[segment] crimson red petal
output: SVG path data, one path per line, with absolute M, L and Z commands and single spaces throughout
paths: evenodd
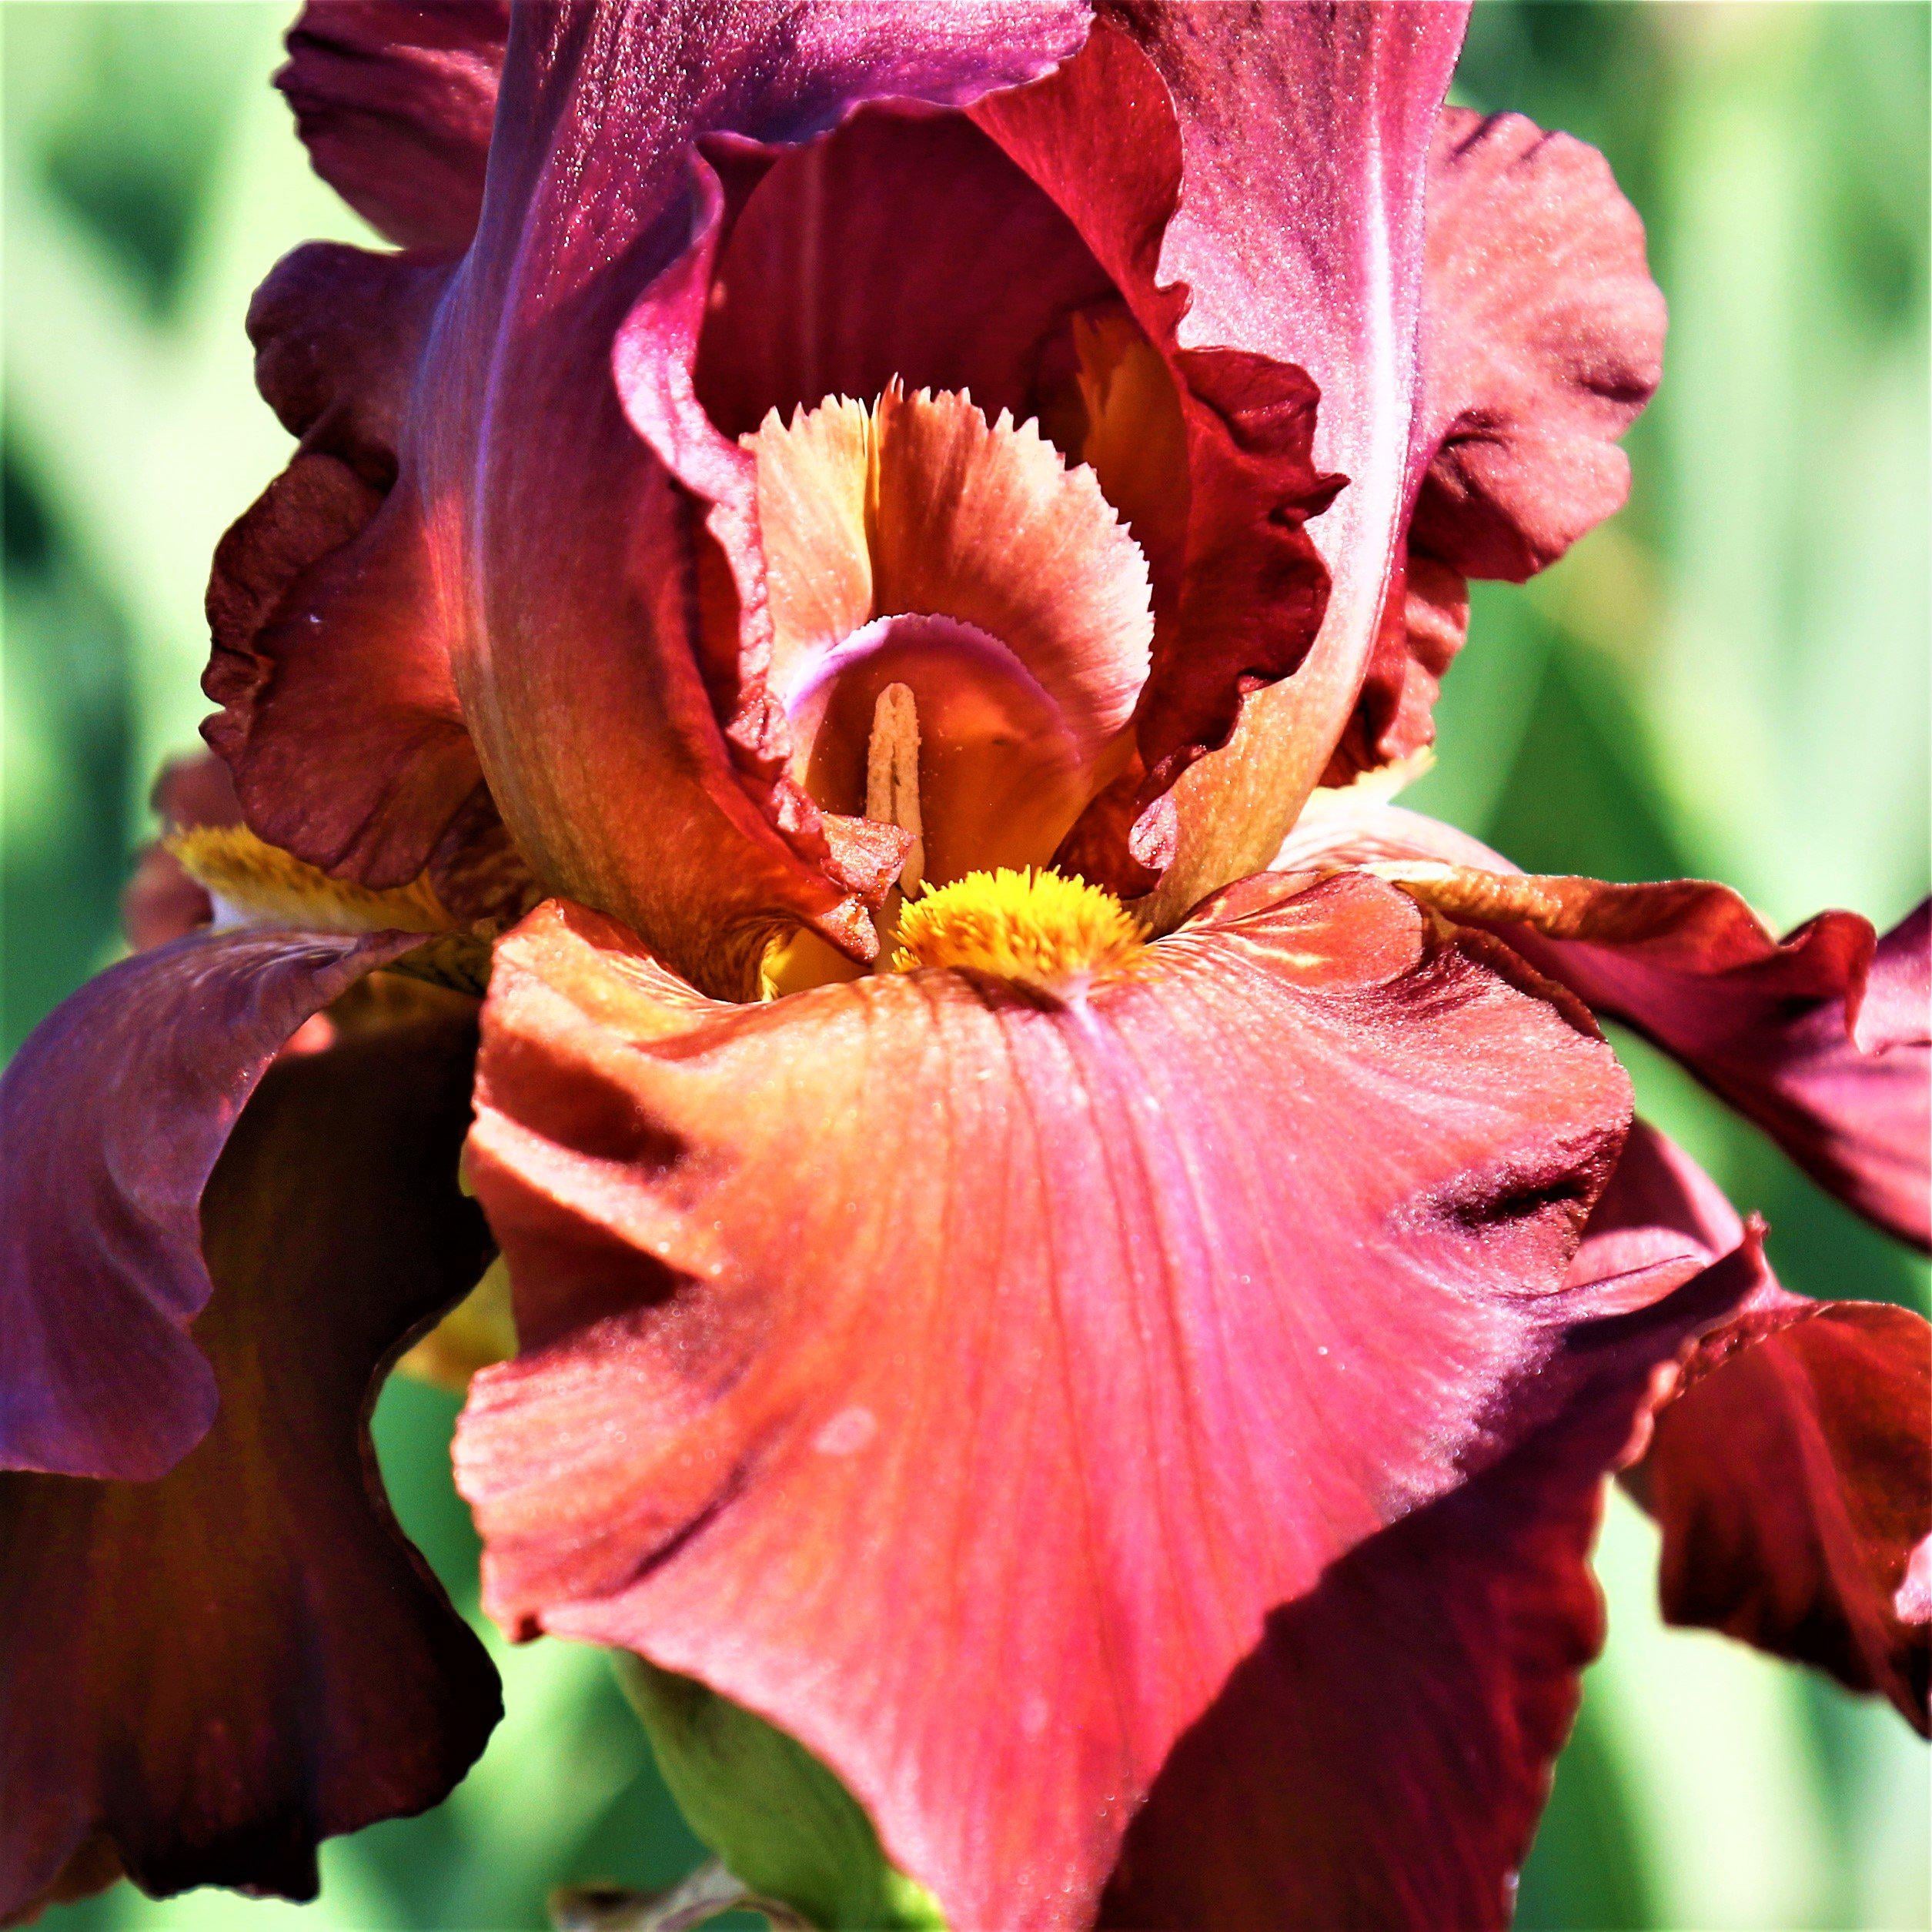
M 317 172 L 379 231 L 404 247 L 455 253 L 467 243 L 482 198 L 491 125 L 510 13 L 509 0 L 308 0 L 287 38 L 289 60 L 276 76 Z
M 1389 1900 L 1394 1924 L 1496 1923 L 1596 1621 L 1579 1565 L 1588 1494 L 1626 1439 L 1650 1369 L 1680 1345 L 1690 1317 L 1643 1312 L 1604 1332 L 1560 1281 L 1578 1227 L 1620 1138 L 1628 1091 L 1602 1043 L 1492 969 L 1492 941 L 1450 941 L 1389 889 L 1359 876 L 1315 887 L 1258 879 L 1071 1005 L 951 971 L 883 976 L 750 1008 L 704 1001 L 593 914 L 547 908 L 501 944 L 488 1006 L 470 1171 L 510 1262 L 525 1354 L 476 1380 L 458 1439 L 459 1478 L 486 1535 L 487 1601 L 505 1623 L 629 1646 L 767 1715 L 828 1761 L 878 1820 L 887 1851 L 964 1924 L 1084 1923 L 1143 1800 L 1162 1790 L 1161 1846 L 1235 1806 L 1299 1843 L 1321 1742 L 1379 1692 L 1389 1655 L 1376 1634 L 1344 1643 L 1322 1581 L 1354 1558 L 1377 1604 L 1464 1513 L 1488 1525 L 1447 1590 L 1456 1631 L 1496 1646 L 1479 1666 L 1449 1636 L 1417 1670 L 1441 1720 L 1387 1728 L 1389 1807 L 1331 1805 L 1335 1836 L 1296 1894 L 1312 1924 L 1337 1923 L 1352 1899 Z M 1232 1696 L 1258 1646 L 1265 1680 L 1296 1675 L 1335 1702 L 1197 1788 L 1168 1767 L 1178 1739 Z M 1479 1787 L 1442 1780 L 1442 1727 L 1459 1725 L 1486 1767 Z M 1389 1526 L 1462 1493 L 1442 1519 L 1375 1553 Z M 1546 1537 L 1508 1499 L 1549 1483 Z M 1486 1474 L 1539 1436 L 1523 1475 Z M 1231 1924 L 1283 1922 L 1246 1899 Z
M 421 943 L 419 936 L 390 933 L 360 938 L 234 932 L 192 936 L 109 968 L 55 1011 L 22 1046 L 0 1081 L 0 1309 L 8 1344 L 0 1401 L 0 1467 L 139 1480 L 160 1476 L 204 1436 L 215 1412 L 216 1379 L 188 1330 L 212 1293 L 197 1214 L 204 1187 L 247 1097 L 272 1058 L 303 1023 L 367 971 Z
M 1640 1124 L 1633 1131 L 1572 1265 L 1573 1282 L 1682 1281 L 1740 1261 L 1753 1270 L 1753 1291 L 1741 1312 L 1700 1338 L 1664 1386 L 1646 1455 L 1631 1473 L 1632 1487 L 1663 1529 L 1662 1599 L 1670 1621 L 1713 1628 L 1829 1672 L 1852 1689 L 1887 1696 L 1921 1731 L 1928 1728 L 1928 1672 L 1932 1670 L 1932 1604 L 1922 1581 L 1932 1552 L 1932 1329 L 1910 1311 L 1877 1303 L 1813 1301 L 1784 1292 L 1763 1265 L 1754 1238 L 1707 1175 L 1663 1136 Z
M 1932 901 L 1877 941 L 1867 921 L 1848 911 L 1825 911 L 1778 940 L 1729 887 L 1700 881 L 1623 885 L 1566 877 L 1527 877 L 1466 834 L 1399 807 L 1368 807 L 1312 816 L 1282 847 L 1280 863 L 1323 866 L 1425 859 L 1448 870 L 1408 881 L 1409 888 L 1457 918 L 1485 926 L 1602 1013 L 1630 1024 L 1681 1061 L 1716 1094 L 1768 1132 L 1800 1167 L 1883 1228 L 1922 1247 L 1932 1245 Z
M 1464 623 L 1442 621 L 1466 601 L 1461 580 L 1472 577 L 1523 580 L 1556 560 L 1578 536 L 1620 507 L 1628 489 L 1628 463 L 1615 443 L 1653 394 L 1661 375 L 1665 306 L 1647 271 L 1643 226 L 1596 152 L 1563 133 L 1546 133 L 1518 115 L 1487 116 L 1451 107 L 1439 119 L 1430 152 L 1419 445 L 1426 461 L 1406 539 L 1406 581 L 1437 587 L 1405 611 L 1399 581 L 1386 607 L 1370 673 L 1331 780 L 1408 755 L 1433 740 L 1430 709 L 1442 674 L 1462 640 Z
M 317 1840 L 437 1802 L 480 1751 L 499 1708 L 488 1659 L 397 1529 L 380 1495 L 365 1425 L 377 1376 L 402 1342 L 475 1282 L 490 1253 L 486 1231 L 456 1184 L 474 1041 L 473 1004 L 451 997 L 416 1019 L 349 1034 L 329 1050 L 283 1058 L 251 1098 L 202 1196 L 200 1224 L 213 1297 L 194 1329 L 221 1398 L 213 1429 L 169 1475 L 146 1482 L 7 1473 L 0 1489 L 0 1921 L 105 1882 L 122 1868 L 150 1893 L 214 1882 L 303 1898 L 314 1894 Z M 130 1351 L 141 1345 L 127 1309 L 96 1310 Z M 160 1165 L 124 1131 L 112 1135 L 108 1158 L 135 1158 Z M 127 1263 L 143 1242 L 132 1205 L 119 1230 Z M 8 1396 L 35 1365 L 8 1350 Z M 115 1051 L 137 1036 L 112 1029 Z M 58 1285 L 89 1292 L 69 1271 Z

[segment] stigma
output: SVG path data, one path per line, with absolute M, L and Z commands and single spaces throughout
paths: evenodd
M 895 827 L 909 834 L 911 840 L 898 877 L 900 891 L 909 894 L 918 890 L 924 878 L 924 852 L 919 786 L 919 730 L 915 697 L 910 687 L 901 681 L 886 685 L 876 700 L 867 750 L 866 816 L 876 822 Z

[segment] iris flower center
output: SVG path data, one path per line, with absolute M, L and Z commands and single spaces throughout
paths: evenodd
M 1131 760 L 1134 710 L 1148 671 L 1152 629 L 1147 562 L 1089 466 L 1068 464 L 1034 422 L 988 421 L 964 393 L 904 391 L 893 386 L 869 406 L 835 397 L 782 423 L 774 412 L 746 444 L 754 456 L 774 637 L 770 684 L 792 724 L 794 777 L 824 810 L 889 823 L 912 834 L 898 889 L 946 888 L 974 874 L 1038 878 L 1082 811 Z M 1001 901 L 1008 921 L 1058 901 L 1024 891 Z M 887 941 L 899 908 L 888 903 L 879 923 Z

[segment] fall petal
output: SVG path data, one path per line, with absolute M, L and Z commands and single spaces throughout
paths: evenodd
M 1663 1529 L 1662 1599 L 1671 1621 L 1715 1628 L 1777 1654 L 1824 1669 L 1852 1689 L 1885 1695 L 1920 1730 L 1927 1729 L 1932 1608 L 1922 1582 L 1932 1549 L 1932 1332 L 1917 1314 L 1880 1303 L 1814 1301 L 1783 1291 L 1764 1265 L 1755 1238 L 1707 1175 L 1666 1138 L 1641 1124 L 1634 1128 L 1572 1265 L 1572 1282 L 1678 1283 L 1725 1265 L 1749 1267 L 1755 1283 L 1741 1310 L 1699 1339 L 1664 1384 L 1646 1453 L 1630 1473 L 1630 1486 Z
M 1480 1482 L 1539 1431 L 1579 1429 L 1548 1472 L 1565 1500 L 1546 1546 L 1511 1525 L 1512 1477 L 1467 1509 L 1490 1520 L 1494 1593 L 1470 1574 L 1465 1627 L 1524 1645 L 1482 1671 L 1449 1654 L 1431 1693 L 1490 1740 L 1495 1820 L 1472 1826 L 1460 1877 L 1404 1893 L 1415 1908 L 1478 1896 L 1494 1920 L 1596 1614 L 1569 1557 L 1586 1492 L 1625 1442 L 1650 1369 L 1680 1345 L 1686 1320 L 1641 1312 L 1590 1347 L 1591 1302 L 1559 1286 L 1574 1235 L 1620 1135 L 1627 1091 L 1602 1043 L 1492 971 L 1488 942 L 1447 943 L 1378 882 L 1358 877 L 1315 887 L 1261 878 L 1071 1004 L 946 969 L 879 976 L 752 1008 L 704 1001 L 593 914 L 547 908 L 502 944 L 488 1008 L 470 1172 L 510 1262 L 524 1355 L 478 1378 L 459 1439 L 460 1479 L 486 1534 L 487 1600 L 503 1622 L 631 1648 L 766 1715 L 827 1761 L 877 1820 L 887 1853 L 964 1924 L 1078 1924 L 1093 1911 L 1129 1821 L 1179 1740 L 1352 1552 L 1378 1592 L 1416 1553 L 1372 1553 L 1389 1527 Z M 1434 1854 L 1398 1828 L 1336 1843 L 1329 1901 L 1375 1891 L 1375 1867 Z M 1280 1791 L 1315 1774 L 1305 1755 L 1230 1767 L 1242 1800 L 1276 1830 Z M 1519 1698 L 1541 1714 L 1520 1743 L 1496 1734 Z M 1301 1666 L 1320 1650 L 1337 1631 L 1317 1604 Z M 1332 1712 L 1298 1733 L 1312 1750 Z
M 437 1802 L 479 1752 L 499 1710 L 491 1666 L 391 1517 L 378 1486 L 366 1425 L 376 1378 L 405 1339 L 473 1283 L 489 1256 L 487 1232 L 456 1186 L 456 1161 L 467 1119 L 474 1003 L 450 1004 L 279 1062 L 255 1089 L 201 1198 L 201 1228 L 212 1296 L 194 1329 L 196 1360 L 220 1398 L 212 1428 L 168 1475 L 135 1482 L 16 1472 L 0 1475 L 0 1920 L 126 1874 L 154 1894 L 212 1882 L 303 1898 L 314 1895 L 317 1840 Z M 138 1347 L 137 1305 L 124 1293 L 97 1311 L 125 1351 Z M 131 1198 L 119 1231 L 125 1262 L 146 1238 Z M 125 1132 L 110 1135 L 108 1156 L 162 1162 Z M 15 1163 L 8 1161 L 8 1228 L 22 1227 Z M 102 1287 L 70 1272 L 58 1284 L 77 1297 Z M 86 1175 L 68 1142 L 67 1185 Z
M 1656 1421 L 1653 1443 L 1639 1472 L 1642 1496 L 1664 1529 L 1662 1603 L 1672 1622 L 1707 1626 L 1827 1671 L 1852 1689 L 1886 1696 L 1920 1732 L 1932 1732 L 1932 1334 L 1923 1317 L 1897 1306 L 1774 1295 L 1699 1342 Z
M 270 1061 L 303 1022 L 369 971 L 420 941 L 395 932 L 359 938 L 242 932 L 190 936 L 107 969 L 55 1011 L 18 1051 L 1 1081 L 0 1302 L 8 1340 L 5 1385 L 0 1387 L 0 1466 L 79 1476 L 148 1480 L 172 1468 L 206 1432 L 214 1412 L 217 1380 L 188 1329 L 212 1293 L 198 1215 L 203 1189 L 249 1095 Z
M 289 60 L 276 76 L 317 172 L 379 231 L 403 247 L 454 252 L 466 245 L 480 205 L 495 100 L 510 12 L 507 0 L 308 0 L 287 38 Z
M 1448 916 L 1496 931 L 1539 970 L 1573 989 L 1597 1011 L 1631 1024 L 1680 1061 L 1712 1090 L 1770 1134 L 1800 1167 L 1880 1225 L 1923 1248 L 1932 1235 L 1932 901 L 1922 906 L 1879 941 L 1863 918 L 1837 910 L 1820 914 L 1778 940 L 1730 888 L 1701 881 L 1616 885 L 1579 877 L 1526 876 L 1471 837 L 1413 812 L 1345 802 L 1310 814 L 1284 844 L 1276 862 L 1284 868 L 1372 864 Z

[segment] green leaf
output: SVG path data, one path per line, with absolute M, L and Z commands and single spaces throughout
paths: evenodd
M 619 1676 L 649 1735 L 663 1777 L 696 1834 L 754 1892 L 791 1906 L 827 1932 L 878 1927 L 884 1932 L 944 1932 L 944 1917 L 929 1892 L 887 1862 L 871 1819 L 830 1770 L 796 1740 L 698 1683 L 620 1654 Z

